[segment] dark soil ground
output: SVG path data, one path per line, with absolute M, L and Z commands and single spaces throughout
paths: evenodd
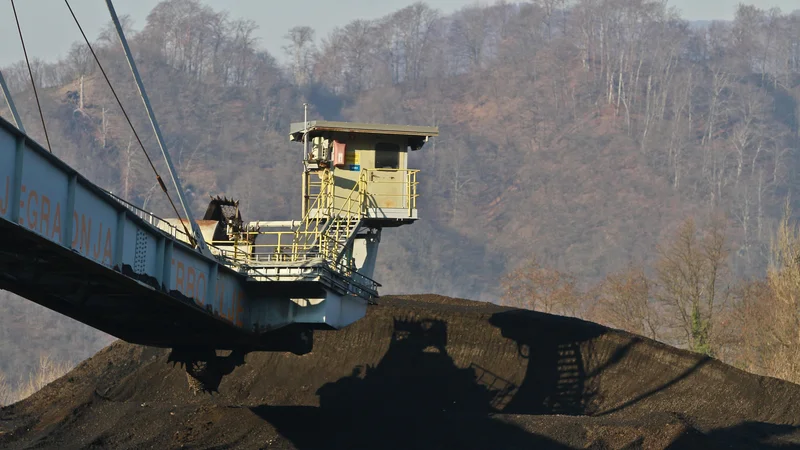
M 383 298 L 364 319 L 340 332 L 316 332 L 313 352 L 302 356 L 277 353 L 250 353 L 244 364 L 225 377 L 215 395 L 192 395 L 183 369 L 167 363 L 169 351 L 117 342 L 33 396 L 0 412 L 0 448 L 128 448 L 433 449 L 683 449 L 745 449 L 800 448 L 800 385 L 752 375 L 710 359 L 587 322 L 528 311 L 506 309 L 487 304 L 429 295 Z

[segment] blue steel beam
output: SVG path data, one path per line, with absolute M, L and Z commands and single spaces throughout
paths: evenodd
M 29 279 L 26 271 L 37 271 L 35 261 L 54 254 L 52 265 L 64 264 L 68 268 L 81 267 L 79 274 L 60 275 L 73 286 L 91 287 L 96 280 L 103 280 L 104 289 L 116 297 L 102 297 L 84 307 L 69 306 L 70 316 L 91 325 L 99 323 L 104 331 L 125 339 L 130 328 L 149 330 L 148 344 L 168 346 L 184 340 L 168 329 L 168 323 L 185 323 L 185 329 L 207 329 L 198 339 L 214 339 L 216 329 L 223 329 L 234 338 L 220 338 L 219 342 L 246 341 L 266 349 L 272 331 L 294 324 L 301 328 L 340 328 L 363 316 L 367 303 L 348 294 L 334 292 L 320 282 L 293 282 L 252 281 L 246 268 L 226 265 L 216 258 L 203 255 L 188 245 L 146 221 L 0 117 L 0 225 L 2 236 L 0 251 L 6 259 L 0 269 L 0 285 L 55 310 L 67 308 L 56 300 L 67 295 L 57 289 L 51 292 Z M 119 320 L 114 311 L 137 310 L 137 315 L 123 314 Z M 46 269 L 42 274 L 53 273 L 52 280 L 59 280 L 58 269 Z M 155 321 L 154 314 L 169 313 L 169 320 Z M 145 305 L 153 309 L 152 315 L 141 308 Z M 32 247 L 28 250 L 19 242 L 29 242 Z M 103 309 L 108 305 L 116 305 L 112 311 Z M 70 287 L 65 284 L 58 289 L 65 290 Z M 145 342 L 142 333 L 137 342 Z

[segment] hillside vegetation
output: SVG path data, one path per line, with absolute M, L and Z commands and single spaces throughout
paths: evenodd
M 288 123 L 302 119 L 302 102 L 310 102 L 313 118 L 440 126 L 441 136 L 411 156 L 411 165 L 421 169 L 420 223 L 384 233 L 376 276 L 386 293 L 432 292 L 484 300 L 499 299 L 521 268 L 539 267 L 568 276 L 582 303 L 571 312 L 622 327 L 596 308 L 604 296 L 589 288 L 633 266 L 643 268 L 642 280 L 657 280 L 664 254 L 656 245 L 670 247 L 693 216 L 700 229 L 724 230 L 723 263 L 730 276 L 724 287 L 733 291 L 736 278 L 764 278 L 770 259 L 770 245 L 787 203 L 798 212 L 797 177 L 800 136 L 800 15 L 742 5 L 733 22 L 693 26 L 658 0 L 547 0 L 468 7 L 447 16 L 419 2 L 376 20 L 354 20 L 326 36 L 317 37 L 312 27 L 295 27 L 287 32 L 285 66 L 258 46 L 255 21 L 233 19 L 194 0 L 166 0 L 154 7 L 145 24 L 126 24 L 134 52 L 172 154 L 196 212 L 204 208 L 210 194 L 240 198 L 245 219 L 287 219 L 299 216 L 300 147 L 287 141 Z M 103 187 L 167 217 L 168 205 L 86 47 L 77 43 L 63 60 L 53 63 L 33 60 L 34 78 L 43 89 L 42 104 L 54 153 Z M 38 359 L 29 350 L 37 346 L 74 361 L 107 339 L 13 297 L 0 303 L 1 316 L 0 368 L 15 380 Z M 112 32 L 105 30 L 93 44 L 151 154 L 157 151 L 127 66 Z M 3 69 L 30 134 L 44 143 L 25 64 L 21 62 Z M 675 324 L 664 324 L 660 339 L 708 352 L 690 319 L 685 339 Z M 711 296 L 710 305 L 726 303 L 731 296 Z M 28 318 L 27 326 L 10 325 L 19 314 Z M 644 305 L 659 303 L 648 289 Z M 677 308 L 693 317 L 692 305 Z

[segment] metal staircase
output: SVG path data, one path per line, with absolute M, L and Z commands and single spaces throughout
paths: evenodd
M 306 258 L 320 257 L 338 267 L 349 264 L 342 264 L 342 260 L 346 254 L 361 225 L 366 212 L 366 176 L 362 173 L 358 181 L 348 193 L 346 197 L 337 195 L 333 177 L 329 171 L 325 170 L 321 174 L 321 181 L 319 187 L 319 191 L 300 224 L 294 231 L 293 247 L 306 253 Z
M 327 254 L 331 256 L 331 260 L 336 264 L 341 263 L 343 258 L 346 254 L 349 247 L 356 235 L 362 221 L 361 217 L 334 217 L 327 222 L 325 230 L 320 236 L 320 247 L 324 249 L 323 254 Z

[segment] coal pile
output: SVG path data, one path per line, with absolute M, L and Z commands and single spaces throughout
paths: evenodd
M 16 449 L 39 448 L 160 448 L 397 449 L 700 449 L 723 448 L 743 449 L 800 448 L 800 385 L 748 374 L 719 362 L 635 336 L 579 320 L 430 295 L 383 298 L 364 319 L 340 332 L 316 332 L 313 352 L 302 356 L 276 353 L 252 353 L 219 384 L 219 394 L 192 395 L 184 369 L 168 363 L 169 351 L 116 342 L 33 396 L 0 412 L 0 448 Z

